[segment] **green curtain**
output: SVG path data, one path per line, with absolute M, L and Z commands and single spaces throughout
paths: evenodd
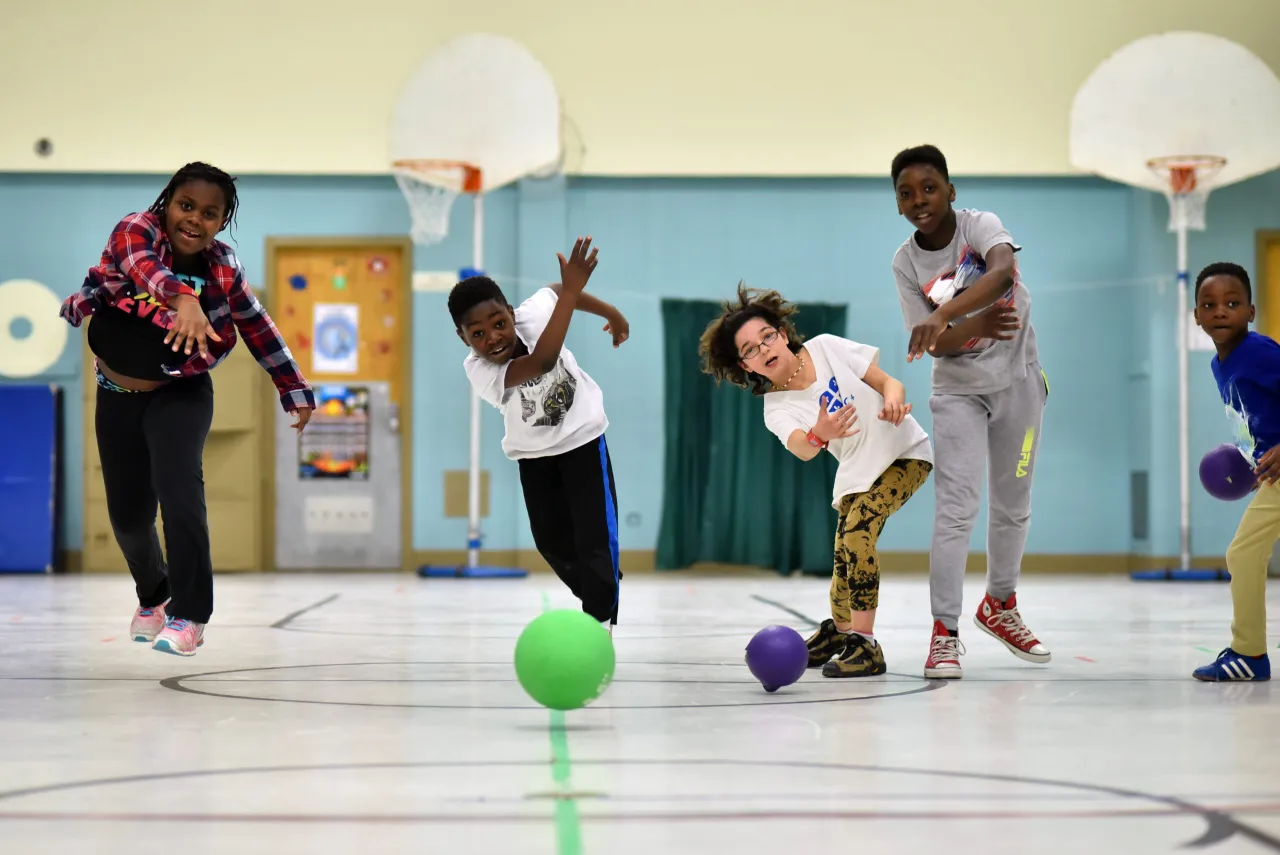
M 794 457 L 763 424 L 763 399 L 737 387 L 717 383 L 701 371 L 697 350 L 700 334 L 721 310 L 717 302 L 664 299 L 665 465 L 662 517 L 655 562 L 660 569 L 683 568 L 700 561 L 769 567 L 785 574 L 796 570 L 824 574 L 831 573 L 833 539 L 837 519 L 830 500 L 836 465 L 835 458 L 825 453 L 807 464 Z M 794 319 L 798 330 L 806 339 L 821 333 L 845 334 L 847 306 L 802 303 Z

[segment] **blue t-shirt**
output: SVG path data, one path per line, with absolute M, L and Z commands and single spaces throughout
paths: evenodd
M 1280 443 L 1280 344 L 1268 337 L 1251 331 L 1223 362 L 1213 355 L 1211 367 L 1234 432 L 1234 444 L 1255 463 L 1270 449 Z

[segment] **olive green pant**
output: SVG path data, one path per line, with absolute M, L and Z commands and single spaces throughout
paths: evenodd
M 923 486 L 932 470 L 932 465 L 926 461 L 914 459 L 899 459 L 889 466 L 867 491 L 844 496 L 841 501 L 839 522 L 835 536 L 834 569 L 830 593 L 832 616 L 837 623 L 850 623 L 852 612 L 875 610 L 878 606 L 880 564 L 877 549 L 878 538 L 888 518 L 899 509 Z
M 1280 484 L 1263 484 L 1258 489 L 1245 511 L 1227 551 L 1226 560 L 1231 577 L 1230 586 L 1233 604 L 1232 640 L 1231 649 L 1244 656 L 1258 656 L 1267 652 L 1265 590 L 1269 563 L 1275 543 L 1280 537 Z

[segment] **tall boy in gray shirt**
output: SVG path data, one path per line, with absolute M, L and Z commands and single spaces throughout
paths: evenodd
M 960 678 L 958 623 L 971 533 L 978 513 L 982 475 L 987 466 L 989 507 L 987 592 L 975 615 L 975 623 L 1023 660 L 1045 664 L 1051 653 L 1024 624 L 1017 608 L 1016 591 L 1030 518 L 1031 485 L 1048 385 L 1039 363 L 1029 294 L 1019 278 L 1014 252 L 1020 250 L 995 214 L 951 207 L 956 197 L 944 155 L 935 147 L 927 145 L 900 151 L 890 167 L 899 211 L 917 230 L 895 253 L 893 267 L 904 318 L 911 333 L 908 360 L 933 355 L 931 407 L 935 448 L 935 516 L 930 559 L 930 587 L 934 627 L 924 675 L 930 678 Z

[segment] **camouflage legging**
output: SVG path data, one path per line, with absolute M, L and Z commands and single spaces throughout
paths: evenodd
M 878 608 L 880 572 L 877 549 L 877 540 L 887 519 L 904 505 L 929 477 L 933 465 L 925 461 L 913 459 L 900 459 L 891 464 L 866 492 L 847 495 L 842 498 L 839 523 L 836 531 L 834 569 L 830 593 L 832 616 L 839 623 L 849 623 L 852 611 L 866 611 Z

